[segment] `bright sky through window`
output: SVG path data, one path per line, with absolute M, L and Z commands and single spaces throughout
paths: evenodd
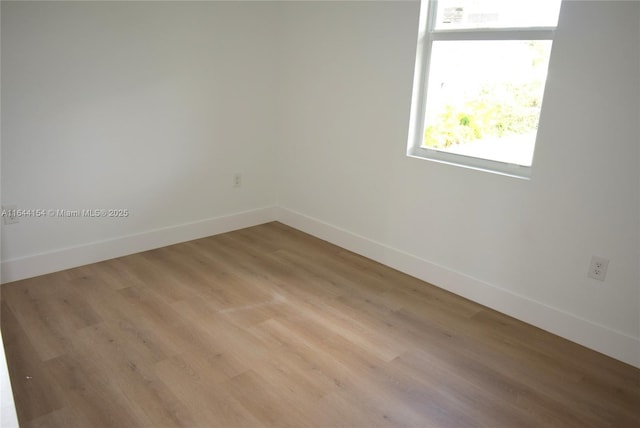
M 557 24 L 561 0 L 438 0 L 437 15 L 434 30 L 460 29 L 499 28 L 548 27 L 556 27 Z

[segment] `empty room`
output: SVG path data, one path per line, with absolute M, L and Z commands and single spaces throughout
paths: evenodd
M 640 427 L 640 1 L 587 0 L 201 1 L 0 1 L 1 154 L 0 427 Z

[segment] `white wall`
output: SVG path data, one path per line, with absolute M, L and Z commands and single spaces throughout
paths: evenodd
M 638 2 L 568 2 L 564 4 L 553 52 L 531 181 L 526 181 L 405 157 L 419 5 L 414 2 L 367 2 L 292 4 L 287 6 L 284 57 L 288 62 L 284 88 L 284 118 L 279 202 L 287 214 L 285 220 L 463 295 L 620 358 L 640 365 L 639 278 L 638 126 L 640 71 L 638 65 Z M 611 259 L 607 280 L 603 283 L 586 278 L 592 254 Z
M 640 367 L 640 156 L 638 143 L 640 6 L 637 2 L 565 2 L 553 54 L 531 181 L 525 181 L 405 157 L 419 5 L 415 2 L 136 2 L 2 3 L 2 201 L 26 208 L 129 208 L 128 219 L 27 219 L 3 229 L 3 277 L 5 281 L 273 219 L 287 223 L 595 349 Z M 611 259 L 606 283 L 590 280 L 585 274 L 592 254 Z M 243 188 L 232 189 L 232 174 L 237 171 L 244 173 Z M 262 210 L 277 203 L 279 210 Z
M 638 231 L 637 233 L 640 240 L 640 195 L 639 193 L 638 202 Z M 640 146 L 640 108 L 638 114 L 637 127 L 638 125 L 638 145 Z M 640 46 L 640 23 L 638 26 L 638 46 Z M 638 253 L 638 261 L 637 263 L 638 269 L 640 272 L 640 250 Z M 638 288 L 638 307 L 640 308 L 640 285 Z M 640 331 L 640 310 L 638 312 L 638 328 Z M 640 165 L 640 148 L 638 150 L 638 165 Z M 638 97 L 640 100 L 640 84 L 637 88 Z M 638 178 L 639 182 L 638 187 L 640 193 L 640 173 L 638 173 Z M 639 64 L 638 66 L 640 69 L 640 57 L 638 60 Z M 639 18 L 640 21 L 640 15 Z
M 2 255 L 5 261 L 4 280 L 20 277 L 19 262 L 35 255 L 110 240 L 270 206 L 275 203 L 273 129 L 276 114 L 271 103 L 275 93 L 274 28 L 274 8 L 269 4 L 229 2 L 2 2 L 2 204 L 15 203 L 22 209 L 127 208 L 131 214 L 127 219 L 29 218 L 3 229 Z M 243 173 L 242 188 L 233 189 L 233 173 Z M 174 241 L 193 236 L 177 233 Z M 96 248 L 85 248 L 75 253 L 89 253 Z M 111 251 L 128 250 L 126 243 Z
M 9 375 L 6 360 L 3 342 L 1 332 L 0 335 L 0 426 L 9 428 L 18 427 L 17 417 Z M 1 9 L 0 11 L 0 46 L 1 44 Z M 0 227 L 0 242 L 2 242 L 2 231 Z M 2 129 L 1 113 L 0 115 L 0 129 Z M 1 65 L 0 67 L 0 82 L 1 80 Z M 0 183 L 0 198 L 1 196 L 1 181 Z M 0 85 L 0 99 L 2 90 Z M 1 247 L 0 249 L 0 261 L 1 259 Z M 0 163 L 1 161 L 1 154 L 0 156 Z

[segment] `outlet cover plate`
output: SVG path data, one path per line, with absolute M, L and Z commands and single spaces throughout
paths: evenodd
M 590 266 L 589 268 L 588 277 L 601 281 L 605 280 L 609 262 L 609 260 L 601 257 L 593 256 L 591 260 Z
M 7 225 L 19 223 L 19 218 L 14 215 L 17 210 L 17 204 L 8 204 L 2 206 L 2 213 L 3 221 L 4 225 Z

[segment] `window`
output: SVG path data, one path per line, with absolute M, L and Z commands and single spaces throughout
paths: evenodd
M 408 155 L 520 177 L 529 178 L 554 32 L 557 25 L 561 0 L 422 0 L 420 24 L 409 137 Z

